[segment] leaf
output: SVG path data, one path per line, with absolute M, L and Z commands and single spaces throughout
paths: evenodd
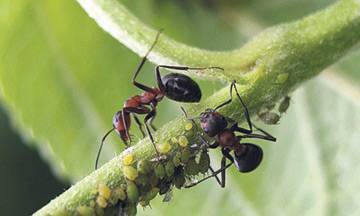
M 90 172 L 98 143 L 102 135 L 111 125 L 111 117 L 117 107 L 117 99 L 124 99 L 124 95 L 131 93 L 126 82 L 120 87 L 121 80 L 129 79 L 128 71 L 132 70 L 136 64 L 136 58 L 132 53 L 126 50 L 96 27 L 74 2 L 44 2 L 39 4 L 23 1 L 16 6 L 17 14 L 9 14 L 8 19 L 14 21 L 13 25 L 9 26 L 2 37 L 1 44 L 0 78 L 2 99 L 6 104 L 20 133 L 31 141 L 41 146 L 41 150 L 46 158 L 57 168 L 57 172 L 69 175 L 74 179 L 78 179 Z M 67 15 L 63 17 L 62 12 L 67 10 Z M 70 34 L 77 29 L 82 29 L 74 34 Z M 127 64 L 123 64 L 121 60 L 125 58 Z M 104 89 L 104 85 L 110 87 Z
M 271 127 L 273 133 L 278 139 L 277 143 L 262 143 L 265 155 L 261 168 L 250 174 L 241 174 L 233 166 L 227 173 L 227 185 L 225 189 L 220 188 L 213 179 L 194 188 L 174 192 L 173 201 L 168 205 L 161 203 L 161 197 L 152 206 L 153 211 L 149 209 L 141 210 L 141 215 L 160 215 L 164 214 L 177 215 L 358 215 L 360 202 L 356 195 L 360 192 L 359 176 L 360 167 L 358 161 L 360 153 L 358 146 L 360 135 L 357 129 L 360 127 L 360 103 L 342 93 L 342 89 L 334 89 L 328 85 L 328 80 L 321 77 L 308 83 L 292 95 L 291 105 L 288 112 L 281 120 L 280 125 Z M 213 162 L 218 162 L 220 157 L 212 157 Z

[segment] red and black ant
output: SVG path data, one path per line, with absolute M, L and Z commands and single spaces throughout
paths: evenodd
M 223 70 L 222 68 L 216 67 L 187 67 L 179 66 L 157 65 L 155 69 L 155 74 L 158 87 L 149 87 L 136 81 L 137 76 L 145 63 L 149 54 L 157 42 L 162 31 L 160 30 L 156 36 L 155 40 L 143 58 L 135 71 L 132 81 L 133 85 L 144 91 L 141 95 L 136 95 L 126 100 L 122 109 L 115 114 L 113 120 L 113 128 L 106 133 L 102 139 L 97 155 L 95 165 L 95 169 L 97 169 L 99 157 L 104 142 L 107 136 L 114 130 L 118 133 L 123 142 L 128 146 L 128 141 L 132 142 L 129 132 L 131 121 L 131 115 L 133 116 L 143 136 L 145 137 L 141 122 L 136 115 L 145 115 L 144 120 L 145 128 L 156 151 L 158 157 L 160 156 L 149 128 L 148 123 L 154 131 L 156 129 L 152 123 L 157 114 L 156 107 L 158 104 L 165 96 L 174 101 L 191 103 L 192 102 L 199 102 L 202 96 L 201 91 L 197 83 L 189 77 L 185 75 L 177 73 L 170 73 L 162 77 L 160 74 L 160 68 L 182 71 L 194 70 L 217 69 Z
M 251 122 L 249 113 L 247 108 L 240 96 L 237 90 L 235 81 L 233 81 L 230 87 L 230 99 L 221 104 L 214 109 L 207 109 L 197 117 L 193 118 L 187 118 L 195 124 L 194 119 L 200 119 L 200 126 L 205 133 L 210 137 L 214 137 L 215 141 L 210 144 L 199 134 L 201 139 L 207 148 L 215 148 L 220 147 L 223 155 L 221 162 L 221 168 L 215 172 L 211 168 L 212 174 L 202 179 L 185 186 L 188 188 L 196 185 L 214 176 L 221 187 L 225 187 L 225 170 L 234 163 L 238 170 L 243 173 L 251 172 L 257 168 L 261 162 L 263 157 L 263 152 L 260 147 L 251 143 L 243 143 L 242 140 L 246 138 L 256 138 L 275 142 L 276 138 L 263 130 L 257 127 Z M 244 115 L 246 119 L 249 129 L 239 127 L 237 122 L 220 114 L 217 110 L 226 105 L 232 102 L 232 90 L 235 89 L 236 94 L 244 110 Z M 262 134 L 253 133 L 253 127 L 262 133 Z M 221 180 L 217 178 L 217 174 L 221 173 Z M 228 126 L 229 122 L 234 122 L 229 128 Z M 235 132 L 239 132 L 243 135 L 235 135 Z M 226 164 L 226 159 L 230 160 L 230 164 Z M 185 110 L 181 107 L 186 117 L 187 117 Z M 235 152 L 232 157 L 231 151 Z

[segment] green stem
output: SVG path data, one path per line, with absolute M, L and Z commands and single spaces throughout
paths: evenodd
M 205 77 L 230 80 L 236 79 L 240 83 L 239 88 L 241 94 L 251 113 L 254 113 L 267 103 L 272 102 L 287 94 L 306 80 L 317 75 L 322 70 L 340 58 L 360 40 L 360 2 L 355 0 L 343 0 L 324 10 L 298 21 L 281 25 L 267 29 L 240 49 L 229 52 L 212 52 L 191 47 L 174 41 L 166 36 L 162 36 L 158 45 L 150 57 L 151 60 L 158 64 L 171 63 L 193 66 L 204 66 L 213 65 L 225 68 L 225 72 L 215 71 L 206 71 L 201 74 L 197 74 Z M 80 205 L 89 205 L 96 197 L 98 185 L 102 183 L 114 188 L 125 183 L 121 162 L 124 156 L 130 152 L 137 158 L 148 159 L 155 157 L 155 152 L 149 139 L 144 139 L 115 158 L 82 180 L 34 214 L 37 215 L 58 214 L 64 211 L 74 213 Z M 152 41 L 157 30 L 153 30 L 143 24 L 116 0 L 79 0 L 79 2 L 92 17 L 109 33 L 139 54 L 143 54 Z M 157 143 L 166 143 L 173 137 L 177 137 L 183 134 L 185 125 L 187 121 L 183 118 L 178 118 L 167 124 L 154 134 Z M 228 88 L 224 88 L 200 103 L 189 108 L 189 115 L 197 115 L 206 108 L 214 107 L 228 98 Z M 220 112 L 242 122 L 242 113 L 237 102 L 225 107 Z M 194 132 L 184 134 L 191 141 L 195 141 Z M 174 144 L 171 150 L 176 152 L 180 147 Z

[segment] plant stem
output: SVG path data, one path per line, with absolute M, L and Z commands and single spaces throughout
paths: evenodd
M 228 52 L 212 52 L 191 47 L 174 41 L 166 36 L 162 36 L 158 45 L 150 56 L 151 60 L 158 64 L 168 63 L 193 66 L 219 66 L 224 68 L 225 72 L 215 71 L 206 71 L 196 75 L 212 78 L 238 81 L 240 93 L 251 113 L 256 113 L 265 103 L 274 102 L 294 89 L 307 79 L 315 76 L 326 67 L 335 62 L 360 41 L 360 2 L 353 0 L 343 0 L 324 10 L 298 21 L 281 25 L 267 29 L 240 49 Z M 136 145 L 129 148 L 99 169 L 82 180 L 34 214 L 37 215 L 57 215 L 65 211 L 73 214 L 80 205 L 88 205 L 96 199 L 98 184 L 105 184 L 114 188 L 124 183 L 125 179 L 123 175 L 122 164 L 123 157 L 131 152 L 135 157 L 147 160 L 156 156 L 155 151 L 149 139 L 143 139 Z M 154 38 L 156 31 L 149 28 L 144 25 L 116 0 L 78 0 L 85 9 L 103 28 L 120 41 L 139 54 L 143 54 Z M 177 137 L 184 134 L 184 127 L 187 122 L 184 118 L 177 118 L 164 126 L 153 135 L 158 143 L 168 142 L 172 137 Z M 230 90 L 226 87 L 200 103 L 189 108 L 189 115 L 197 115 L 206 108 L 216 106 L 228 98 Z M 221 113 L 242 122 L 242 111 L 237 101 L 221 109 Z M 185 133 L 190 142 L 196 142 L 194 132 Z M 180 147 L 174 144 L 171 150 L 176 152 Z

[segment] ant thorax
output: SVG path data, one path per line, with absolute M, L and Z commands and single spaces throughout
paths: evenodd
M 229 129 L 224 129 L 215 137 L 217 142 L 218 142 L 221 147 L 226 148 L 232 150 L 234 149 L 234 147 L 238 141 L 234 133 L 234 132 Z

